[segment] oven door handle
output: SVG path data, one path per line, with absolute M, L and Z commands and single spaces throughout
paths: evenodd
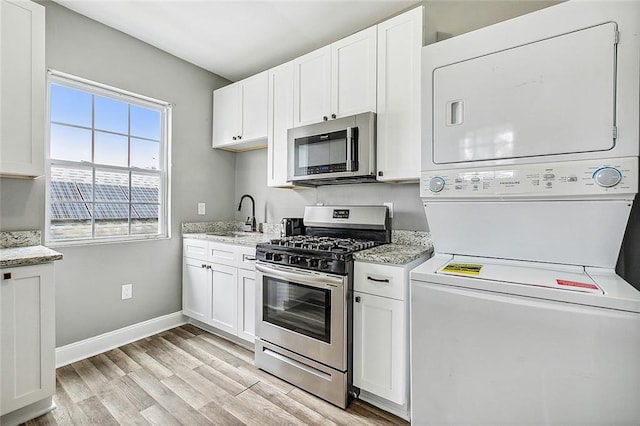
M 343 278 L 335 276 L 315 273 L 311 273 L 306 271 L 290 271 L 266 265 L 263 263 L 256 263 L 256 270 L 274 277 L 290 281 L 295 283 L 299 283 L 318 288 L 335 287 L 343 288 Z

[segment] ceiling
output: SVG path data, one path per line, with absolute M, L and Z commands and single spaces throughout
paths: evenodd
M 239 80 L 282 63 L 372 25 L 422 2 L 414 0 L 362 0 L 350 1 L 328 0 L 295 0 L 283 1 L 261 0 L 128 0 L 54 0 L 58 3 L 74 11 L 121 31 L 169 53 L 232 81 Z

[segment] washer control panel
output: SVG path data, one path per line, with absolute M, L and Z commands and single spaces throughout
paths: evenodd
M 480 168 L 448 170 L 441 170 L 432 172 L 424 171 L 421 176 L 421 198 L 452 198 L 456 199 L 497 197 L 501 198 L 532 197 L 562 197 L 604 195 L 615 196 L 632 195 L 638 192 L 638 157 L 626 157 L 615 159 L 589 160 Z

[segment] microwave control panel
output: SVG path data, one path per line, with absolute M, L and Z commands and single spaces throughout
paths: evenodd
M 623 158 L 520 165 L 511 165 L 496 167 L 430 171 L 422 171 L 420 193 L 422 198 L 429 199 L 518 198 L 574 198 L 598 196 L 609 196 L 617 198 L 629 195 L 631 199 L 638 190 L 638 157 L 625 157 Z

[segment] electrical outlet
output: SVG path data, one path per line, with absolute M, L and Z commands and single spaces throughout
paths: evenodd
M 123 300 L 127 299 L 132 298 L 132 284 L 124 284 L 123 286 L 122 284 L 121 295 L 121 299 Z
M 388 207 L 389 213 L 389 217 L 392 218 L 393 218 L 393 202 L 384 202 L 383 204 Z
M 205 215 L 206 209 L 206 204 L 201 202 L 200 201 L 197 205 L 198 211 L 198 215 Z

